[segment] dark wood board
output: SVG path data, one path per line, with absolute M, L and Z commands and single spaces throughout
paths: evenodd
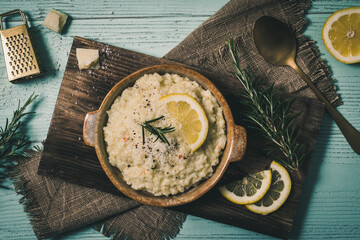
M 122 195 L 110 182 L 100 166 L 94 148 L 85 145 L 82 138 L 83 122 L 87 112 L 98 109 L 107 92 L 120 80 L 135 71 L 144 67 L 160 64 L 171 64 L 184 65 L 167 60 L 112 46 L 75 36 L 56 104 L 38 171 L 39 174 L 49 175 L 62 178 L 67 181 L 88 187 L 92 187 L 118 195 Z M 283 206 L 275 212 L 266 216 L 262 216 L 248 211 L 245 207 L 234 204 L 223 198 L 215 188 L 195 202 L 178 207 L 172 209 L 208 219 L 240 227 L 261 233 L 282 238 L 287 238 L 292 226 L 310 158 L 308 158 L 302 170 L 302 177 L 291 173 L 293 184 L 289 198 Z M 262 170 L 269 166 L 272 160 L 266 157 L 263 150 L 264 140 L 256 136 L 252 131 L 248 131 L 248 147 L 246 155 L 241 162 L 231 163 L 219 185 L 227 182 L 241 178 L 247 174 Z M 324 106 L 314 99 L 297 98 L 292 109 L 303 111 L 298 120 L 301 132 L 300 141 L 307 142 L 310 148 L 314 147 L 324 111 Z M 237 80 L 220 74 L 208 72 L 194 67 L 186 66 L 199 72 L 204 75 L 214 83 L 224 95 L 232 110 L 235 122 L 242 125 L 241 115 L 242 110 L 238 103 L 241 95 L 239 91 L 241 87 Z M 79 71 L 75 52 L 77 47 L 99 49 L 101 69 Z

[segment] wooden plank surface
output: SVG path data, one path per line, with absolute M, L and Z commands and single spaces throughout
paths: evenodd
M 37 145 L 46 137 L 73 37 L 77 35 L 155 56 L 161 57 L 190 33 L 194 29 L 228 1 L 225 1 L 158 1 L 154 3 L 138 1 L 95 1 L 93 6 L 84 6 L 85 1 L 26 1 L 15 0 L 1 2 L 1 13 L 19 7 L 26 12 L 30 18 L 31 31 L 34 36 L 37 45 L 41 46 L 40 52 L 47 65 L 47 74 L 41 78 L 15 85 L 7 82 L 4 63 L 0 60 L 0 124 L 3 125 L 6 117 L 11 117 L 12 112 L 16 107 L 19 99 L 23 101 L 34 91 L 40 95 L 40 101 L 34 109 L 37 113 L 36 117 L 28 119 L 26 131 Z M 325 239 L 329 238 L 342 239 L 356 239 L 360 234 L 359 220 L 360 216 L 360 184 L 352 184 L 359 181 L 360 159 L 350 148 L 331 118 L 326 114 L 315 150 L 300 204 L 300 211 L 296 217 L 292 237 L 302 239 Z M 356 128 L 360 129 L 360 101 L 359 97 L 360 85 L 359 77 L 360 73 L 359 65 L 344 65 L 334 60 L 326 50 L 322 42 L 320 33 L 323 23 L 332 12 L 347 7 L 359 5 L 359 1 L 338 1 L 324 0 L 315 2 L 307 15 L 310 24 L 304 34 L 316 41 L 322 56 L 331 68 L 344 104 L 339 109 Z M 4 239 L 35 239 L 27 217 L 18 201 L 20 197 L 15 195 L 12 191 L 0 190 L 0 236 Z M 189 216 L 177 239 L 269 239 L 268 237 L 241 229 Z M 58 35 L 40 26 L 44 16 L 51 7 L 66 11 L 71 17 L 65 33 Z M 90 228 L 86 228 L 66 235 L 60 239 L 107 239 Z M 20 21 L 15 20 L 10 24 L 18 24 Z
M 72 46 L 55 108 L 46 141 L 38 172 L 41 174 L 59 177 L 71 182 L 89 187 L 93 187 L 116 194 L 120 194 L 118 190 L 111 184 L 101 168 L 93 148 L 85 145 L 82 138 L 83 124 L 86 113 L 98 109 L 107 92 L 120 80 L 130 74 L 144 67 L 161 64 L 177 64 L 171 61 L 124 49 L 82 38 L 75 37 Z M 251 213 L 245 208 L 229 202 L 220 195 L 216 187 L 197 201 L 173 209 L 212 220 L 233 225 L 266 234 L 283 238 L 287 238 L 292 226 L 305 177 L 306 169 L 302 168 L 303 177 L 299 178 L 296 174 L 292 174 L 292 191 L 289 198 L 284 206 L 273 214 L 266 216 Z M 233 181 L 252 173 L 263 170 L 269 166 L 272 160 L 268 158 L 262 153 L 264 138 L 254 138 L 254 134 L 248 129 L 248 136 L 247 153 L 242 161 L 230 164 L 220 184 Z M 297 99 L 293 105 L 295 112 L 304 112 L 298 119 L 301 130 L 300 139 L 304 138 L 312 149 L 317 137 L 324 109 L 319 102 L 308 99 Z M 243 110 L 239 104 L 241 95 L 239 90 L 241 87 L 237 79 L 199 69 L 195 69 L 214 83 L 224 95 L 231 108 L 235 122 L 241 125 L 242 117 L 239 113 Z M 100 70 L 87 70 L 79 71 L 76 56 L 76 48 L 100 49 Z M 306 160 L 304 166 L 309 164 Z

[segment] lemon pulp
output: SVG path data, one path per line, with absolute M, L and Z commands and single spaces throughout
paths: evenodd
M 271 170 L 265 170 L 254 174 L 250 174 L 241 180 L 235 181 L 219 188 L 220 193 L 228 200 L 237 204 L 249 204 L 254 203 L 258 201 L 265 195 L 269 188 L 271 184 L 272 174 Z
M 204 142 L 207 136 L 208 130 L 208 120 L 204 111 L 200 104 L 192 97 L 190 95 L 181 93 L 174 93 L 163 96 L 159 100 L 166 104 L 167 111 L 168 111 L 172 119 L 173 119 L 181 124 L 181 131 L 184 137 L 190 146 L 192 152 L 196 151 Z
M 360 7 L 352 7 L 350 8 L 342 9 L 332 14 L 326 21 L 323 27 L 322 32 L 322 37 L 325 45 L 330 54 L 336 59 L 341 62 L 346 63 L 355 63 L 360 62 Z
M 290 193 L 291 189 L 291 180 L 289 175 L 286 169 L 281 165 L 277 162 L 273 161 L 270 166 L 272 173 L 272 178 L 271 185 L 269 189 L 263 197 L 258 201 L 252 204 L 246 205 L 247 208 L 251 211 L 259 214 L 266 215 L 275 211 L 282 206 L 288 197 Z

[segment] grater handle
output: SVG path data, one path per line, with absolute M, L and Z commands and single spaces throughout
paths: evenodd
M 21 14 L 23 20 L 26 26 L 27 26 L 27 21 L 24 13 L 19 9 L 17 9 L 1 14 L 0 17 L 0 30 L 3 30 L 2 18 L 6 16 L 8 16 L 13 15 L 19 13 L 17 14 Z

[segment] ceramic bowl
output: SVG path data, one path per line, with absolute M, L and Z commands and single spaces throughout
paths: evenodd
M 86 144 L 94 147 L 101 165 L 106 174 L 117 189 L 127 196 L 139 202 L 150 205 L 166 207 L 180 205 L 188 203 L 197 199 L 211 189 L 217 183 L 224 173 L 230 162 L 240 160 L 244 155 L 247 141 L 245 128 L 235 125 L 232 114 L 228 105 L 222 94 L 219 91 L 209 80 L 202 75 L 192 70 L 176 65 L 156 65 L 139 70 L 128 76 L 123 79 L 110 90 L 104 99 L 100 107 L 97 111 L 90 112 L 86 115 L 84 123 L 83 134 L 84 140 Z M 104 138 L 103 128 L 107 122 L 107 113 L 117 96 L 121 95 L 122 91 L 128 87 L 133 86 L 136 80 L 145 74 L 150 74 L 157 73 L 162 74 L 169 73 L 178 74 L 189 79 L 197 82 L 205 89 L 210 90 L 215 97 L 222 108 L 226 123 L 227 142 L 219 163 L 216 167 L 212 176 L 186 191 L 172 196 L 155 196 L 145 191 L 137 190 L 134 189 L 124 181 L 121 172 L 109 163 Z

